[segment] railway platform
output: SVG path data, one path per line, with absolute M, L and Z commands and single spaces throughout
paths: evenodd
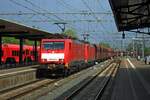
M 0 70 L 0 94 L 5 91 L 18 86 L 31 82 L 36 80 L 36 71 L 37 71 L 36 67 L 40 66 L 38 65 L 32 65 L 32 66 L 17 68 L 2 70 Z
M 143 62 L 135 60 L 137 59 L 128 58 L 124 58 L 121 63 L 120 67 L 118 71 L 118 73 L 114 82 L 112 88 L 106 97 L 105 100 L 149 100 L 150 96 L 150 77 L 149 79 L 150 73 L 150 65 L 143 64 L 145 63 Z

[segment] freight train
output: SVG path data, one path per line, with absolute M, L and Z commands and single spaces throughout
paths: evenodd
M 2 53 L 1 51 L 2 55 L 2 63 L 4 64 L 8 64 L 9 63 L 10 64 L 19 63 L 19 45 L 17 44 L 3 44 L 2 47 Z M 34 61 L 34 53 L 33 46 L 25 45 L 23 47 L 23 61 L 27 63 L 29 63 L 33 61 Z
M 40 63 L 44 66 L 40 69 L 45 69 L 49 72 L 51 73 L 56 72 L 60 72 L 62 71 L 64 75 L 66 75 L 75 70 L 79 70 L 88 66 L 90 66 L 94 64 L 96 62 L 100 62 L 100 61 L 108 59 L 115 56 L 117 54 L 112 50 L 114 49 L 104 47 L 99 45 L 96 45 L 81 41 L 73 39 L 42 39 L 41 43 L 40 54 Z

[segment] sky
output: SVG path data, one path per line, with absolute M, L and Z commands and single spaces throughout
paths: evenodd
M 61 31 L 58 26 L 53 23 L 60 22 L 66 22 L 66 29 L 74 29 L 77 33 L 80 39 L 83 39 L 83 34 L 88 32 L 89 36 L 89 41 L 92 43 L 98 43 L 102 42 L 109 43 L 112 47 L 117 48 L 121 48 L 121 40 L 122 42 L 121 34 L 123 33 L 118 33 L 114 19 L 108 0 L 1 0 L 0 7 L 0 18 L 3 18 L 9 20 L 18 22 L 25 25 L 43 30 L 47 31 L 51 33 L 61 33 Z M 127 46 L 131 41 L 132 37 L 136 36 L 132 33 L 126 33 L 126 40 L 123 40 L 125 46 Z

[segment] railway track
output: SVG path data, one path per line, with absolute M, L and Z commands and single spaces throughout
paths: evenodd
M 72 94 L 70 94 L 63 99 L 68 100 L 76 99 L 75 100 L 81 99 L 84 100 L 90 99 L 91 100 L 100 100 L 105 90 L 105 89 L 107 86 L 112 76 L 114 76 L 114 74 L 116 74 L 119 64 L 115 63 L 113 63 L 108 66 L 110 67 L 108 67 L 104 70 L 101 72 L 101 71 L 91 78 L 82 85 L 73 91 L 70 93 Z M 97 90 L 96 92 L 91 90 L 95 90 L 93 89 Z M 97 85 L 99 87 L 97 87 L 93 85 Z M 102 76 L 104 77 L 100 79 L 99 77 L 103 77 Z M 92 82 L 96 82 L 96 84 L 94 83 Z
M 0 94 L 0 99 L 3 99 L 1 100 L 6 99 L 13 99 L 18 98 L 27 94 L 27 93 L 31 93 L 31 92 L 39 89 L 46 86 L 47 85 L 54 83 L 60 79 L 44 79 L 42 80 L 37 80 L 33 82 L 20 86 L 14 88 L 10 90 L 10 88 L 7 92 L 6 90 L 5 92 Z
M 104 84 L 102 88 L 100 89 L 95 98 L 95 100 L 100 100 L 102 97 L 104 93 L 106 88 L 107 88 L 108 85 L 111 80 L 111 78 L 116 76 L 117 71 L 120 64 L 117 64 L 113 70 L 113 72 L 111 72 L 111 76 L 104 81 Z M 113 81 L 113 80 L 112 79 L 112 81 Z

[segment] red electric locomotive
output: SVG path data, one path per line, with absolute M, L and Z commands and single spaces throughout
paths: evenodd
M 62 71 L 62 68 L 65 73 L 70 71 L 70 70 L 75 68 L 79 69 L 77 67 L 83 63 L 84 63 L 84 43 L 81 42 L 77 40 L 67 39 L 43 39 L 41 43 L 40 61 L 42 65 L 43 64 L 46 65 L 46 69 L 47 68 L 54 71 L 55 70 L 61 69 Z

